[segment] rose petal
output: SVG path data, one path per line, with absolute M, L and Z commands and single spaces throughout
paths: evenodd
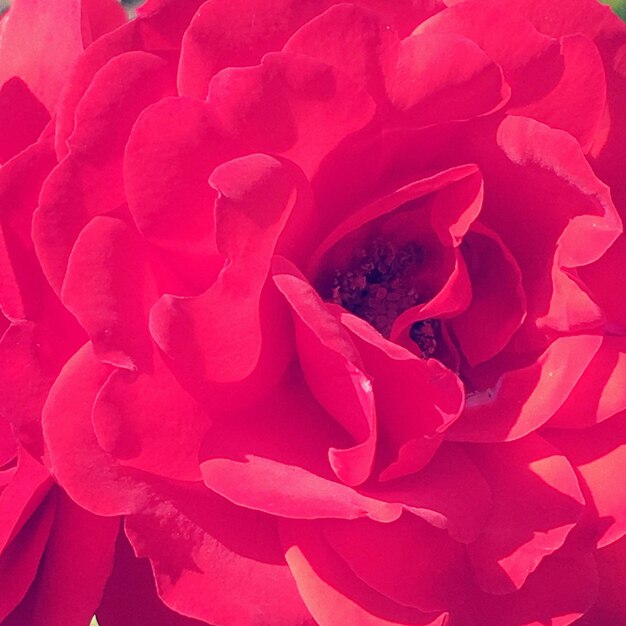
M 212 489 L 237 504 L 284 517 L 310 519 L 333 517 L 352 519 L 366 515 L 385 521 L 396 518 L 401 512 L 400 506 L 381 502 L 359 494 L 351 488 L 335 480 L 328 463 L 328 450 L 333 444 L 342 443 L 345 438 L 333 421 L 312 398 L 299 373 L 294 372 L 284 382 L 264 403 L 236 414 L 228 414 L 208 432 L 201 453 L 201 467 L 205 483 Z
M 234 506 L 202 487 L 182 489 L 177 485 L 171 494 L 166 492 L 155 505 L 126 519 L 126 532 L 137 556 L 151 558 L 159 595 L 168 606 L 178 612 L 203 619 L 210 623 L 233 624 L 267 623 L 310 624 L 309 614 L 299 595 L 280 546 L 275 520 L 268 516 Z
M 492 507 L 491 490 L 481 473 L 459 445 L 446 443 L 437 452 L 424 469 L 409 476 L 380 485 L 362 489 L 361 493 L 383 501 L 401 503 L 405 509 L 422 518 L 437 528 L 445 528 L 454 540 L 463 543 L 469 543 L 477 539 L 484 527 Z
M 455 375 L 434 359 L 424 360 L 395 344 L 386 340 L 366 323 L 351 315 L 343 314 L 340 319 L 350 332 L 368 371 L 372 377 L 382 448 L 388 453 L 384 455 L 386 465 L 380 475 L 380 480 L 387 480 L 418 471 L 431 459 L 442 439 L 441 434 L 460 415 L 464 400 L 462 384 Z
M 131 624 L 135 626 L 153 626 L 157 624 L 166 624 L 170 626 L 202 626 L 206 623 L 186 617 L 167 608 L 157 596 L 149 560 L 136 558 L 123 532 L 119 532 L 116 544 L 113 570 L 107 582 L 102 600 L 97 609 L 97 619 L 100 626 L 118 626 L 122 624 Z
M 57 491 L 54 521 L 36 577 L 25 598 L 4 622 L 9 626 L 20 626 L 24 624 L 31 626 L 45 626 L 51 622 L 70 626 L 82 626 L 88 622 L 96 610 L 112 566 L 115 539 L 119 525 L 118 519 L 94 516 L 79 507 L 60 491 Z
M 504 347 L 523 322 L 526 315 L 526 299 L 522 284 L 522 275 L 515 259 L 496 233 L 482 226 L 475 226 L 464 239 L 461 250 L 468 267 L 472 288 L 472 299 L 468 308 L 462 313 L 451 320 L 451 326 L 465 357 L 471 365 L 476 365 L 493 357 Z
M 293 0 L 273 0 L 269 3 L 265 0 L 214 0 L 209 4 L 205 3 L 197 12 L 188 27 L 182 40 L 178 82 L 179 94 L 204 99 L 207 95 L 210 81 L 215 74 L 226 67 L 240 67 L 258 64 L 265 53 L 279 50 L 294 31 L 330 3 L 324 0 L 308 0 L 304 2 Z
M 601 337 L 592 334 L 557 338 L 536 361 L 529 366 L 508 371 L 501 375 L 494 386 L 483 391 L 475 392 L 468 396 L 465 409 L 460 419 L 451 427 L 446 436 L 453 440 L 485 442 L 510 441 L 524 436 L 540 427 L 552 417 L 565 401 L 591 361 L 602 343 Z
M 78 233 L 95 216 L 108 213 L 118 208 L 125 200 L 122 173 L 123 151 L 131 129 L 140 111 L 152 102 L 170 93 L 173 88 L 172 67 L 158 56 L 141 52 L 125 53 L 111 61 L 95 77 L 76 111 L 76 128 L 68 140 L 69 154 L 53 171 L 45 183 L 33 221 L 33 238 L 41 265 L 50 283 L 58 294 L 65 274 L 68 258 Z
M 621 411 L 626 410 L 626 388 L 623 383 L 626 378 L 626 339 L 622 337 L 605 336 L 601 346 L 576 384 L 568 398 L 547 424 L 551 427 L 562 428 L 584 428 L 599 423 Z
M 193 400 L 181 387 L 156 350 L 151 359 L 151 369 L 135 374 L 118 370 L 112 373 L 99 392 L 93 408 L 93 427 L 101 447 L 115 456 L 121 464 L 177 480 L 200 480 L 198 450 L 203 437 L 210 424 L 206 409 Z
M 60 90 L 73 63 L 83 49 L 81 22 L 81 0 L 62 0 L 52 3 L 41 0 L 15 0 L 8 15 L 3 22 L 3 29 L 0 41 L 0 85 L 13 76 L 19 76 L 36 96 L 46 107 L 50 113 L 54 113 L 59 96 Z
M 51 117 L 45 108 L 29 89 L 27 85 L 18 77 L 13 77 L 0 86 L 0 132 L 3 138 L 0 147 L 0 163 L 4 163 L 36 141 Z
M 381 15 L 353 4 L 340 4 L 332 7 L 321 15 L 310 21 L 292 35 L 283 48 L 286 52 L 306 54 L 336 68 L 348 76 L 358 84 L 364 86 L 379 104 L 388 102 L 385 84 L 385 75 L 395 63 L 399 42 L 398 36 L 391 28 L 387 16 Z
M 292 209 L 301 198 L 302 175 L 294 165 L 268 156 L 258 154 L 231 161 L 219 167 L 211 176 L 211 184 L 220 194 L 216 204 L 216 235 L 218 248 L 228 261 L 213 285 L 201 296 L 184 298 L 165 295 L 153 306 L 150 318 L 150 330 L 157 344 L 168 356 L 187 370 L 194 369 L 194 376 L 216 382 L 238 381 L 249 375 L 257 365 L 263 341 L 260 306 L 261 295 L 272 256 Z M 202 352 L 197 350 L 197 346 L 203 346 Z
M 157 298 L 156 290 L 152 284 L 143 243 L 136 233 L 121 220 L 113 217 L 94 217 L 80 233 L 70 255 L 61 293 L 62 302 L 74 314 L 90 336 L 96 352 L 103 361 L 122 368 L 134 370 L 143 365 L 150 356 L 151 349 L 147 326 L 147 316 L 149 308 Z
M 395 67 L 387 75 L 387 88 L 391 102 L 403 115 L 402 121 L 408 118 L 412 124 L 423 126 L 458 120 L 464 120 L 491 113 L 503 106 L 510 97 L 510 89 L 504 81 L 501 69 L 471 40 L 455 35 L 425 33 L 419 30 L 401 42 Z M 438 71 L 432 72 L 433 65 L 438 66 Z
M 328 544 L 317 525 L 281 520 L 279 527 L 281 540 L 286 552 L 286 559 L 298 586 L 299 592 L 314 618 L 322 626 L 338 623 L 368 626 L 397 626 L 401 625 L 422 626 L 444 626 L 448 614 L 428 615 L 417 610 L 397 604 L 368 586 L 358 578 Z
M 515 442 L 466 447 L 467 451 L 491 486 L 494 507 L 490 519 L 479 538 L 468 546 L 468 553 L 480 586 L 486 592 L 497 595 L 509 593 L 521 588 L 529 574 L 537 568 L 544 558 L 560 548 L 582 513 L 584 502 L 574 471 L 565 457 L 539 436 L 532 435 Z
M 383 524 L 369 520 L 335 521 L 324 521 L 322 528 L 323 535 L 333 549 L 347 564 L 350 569 L 366 584 L 395 602 L 427 612 L 445 610 L 453 602 L 460 602 L 463 594 L 463 582 L 468 574 L 462 546 L 451 540 L 445 531 L 437 529 L 418 517 L 406 513 L 395 522 Z
M 299 362 L 308 386 L 316 400 L 340 423 L 358 444 L 343 450 L 332 448 L 329 452 L 331 464 L 340 480 L 352 486 L 365 482 L 372 468 L 376 444 L 376 414 L 371 380 L 362 365 L 358 352 L 337 318 L 329 310 L 306 280 L 293 267 L 291 271 L 281 268 L 280 273 L 274 273 L 273 280 L 290 305 L 294 319 Z
M 620 476 L 626 469 L 626 413 L 622 412 L 601 424 L 585 430 L 546 430 L 545 437 L 561 450 L 578 471 L 589 491 L 589 506 L 593 506 L 593 511 L 598 521 L 596 525 L 599 534 L 598 543 L 600 547 L 610 544 L 626 534 L 626 495 L 623 489 L 615 487 L 615 478 Z
M 368 93 L 331 67 L 303 55 L 284 53 L 268 53 L 259 66 L 224 69 L 213 77 L 209 90 L 208 101 L 227 135 L 240 143 L 242 152 L 265 152 L 282 155 L 297 163 L 309 177 L 316 171 L 321 160 L 345 138 L 364 127 L 374 117 L 375 105 Z

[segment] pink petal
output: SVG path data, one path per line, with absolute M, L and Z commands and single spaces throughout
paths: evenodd
M 358 351 L 338 319 L 329 311 L 316 292 L 294 268 L 292 273 L 275 273 L 273 280 L 290 305 L 294 319 L 299 362 L 308 386 L 316 400 L 340 423 L 358 444 L 346 449 L 331 448 L 329 453 L 331 464 L 338 477 L 347 484 L 352 486 L 365 482 L 372 468 L 376 444 L 376 414 L 371 380 L 363 367 Z
M 151 351 L 150 340 L 147 330 L 147 316 L 149 308 L 157 297 L 150 275 L 143 243 L 136 233 L 121 220 L 113 217 L 94 217 L 79 235 L 70 255 L 61 293 L 62 302 L 74 314 L 90 336 L 96 352 L 103 361 L 119 367 L 134 370 L 143 365 L 149 357 Z
M 204 626 L 205 622 L 201 622 L 172 611 L 158 598 L 152 573 L 148 560 L 136 558 L 123 532 L 120 532 L 116 544 L 113 570 L 107 582 L 102 600 L 97 609 L 97 618 L 100 626 L 119 626 L 123 624 L 131 624 L 135 626 L 154 626 L 158 624 L 166 624 L 170 626 Z
M 293 53 L 300 53 L 317 59 L 343 72 L 358 84 L 365 87 L 378 103 L 387 103 L 385 75 L 395 63 L 399 42 L 398 36 L 391 28 L 388 16 L 377 14 L 353 4 L 340 4 L 334 6 L 296 31 L 282 50 Z
M 445 531 L 439 530 L 415 516 L 406 513 L 395 522 L 383 524 L 369 520 L 325 521 L 322 527 L 323 535 L 333 549 L 362 581 L 394 602 L 428 612 L 445 610 L 452 602 L 462 602 L 463 590 L 468 574 L 462 546 L 451 540 Z
M 491 489 L 481 473 L 459 445 L 445 443 L 437 452 L 425 468 L 418 472 L 396 480 L 362 489 L 360 493 L 387 502 L 400 503 L 405 509 L 422 518 L 437 528 L 445 528 L 453 540 L 463 543 L 469 543 L 476 540 L 485 526 L 492 507 Z
M 532 435 L 518 441 L 496 445 L 468 446 L 466 449 L 491 486 L 494 507 L 489 521 L 479 538 L 468 546 L 468 552 L 480 587 L 486 592 L 497 595 L 509 593 L 521 588 L 529 574 L 537 568 L 544 558 L 560 548 L 582 513 L 584 502 L 575 473 L 568 461 L 558 450 L 536 435 Z
M 202 6 L 195 15 L 185 33 L 182 43 L 178 82 L 179 94 L 206 99 L 211 78 L 223 68 L 257 65 L 265 53 L 280 50 L 291 34 L 328 5 L 329 1 L 321 0 L 302 2 L 295 0 L 236 0 L 218 0 Z
M 3 139 L 0 148 L 0 163 L 4 163 L 30 145 L 35 142 L 48 122 L 50 117 L 46 109 L 32 93 L 24 82 L 19 77 L 13 77 L 0 86 L 0 132 Z
M 471 365 L 476 365 L 493 357 L 505 346 L 524 321 L 526 314 L 526 299 L 522 284 L 522 274 L 513 256 L 495 232 L 477 225 L 465 238 L 461 248 L 469 272 L 472 288 L 472 299 L 468 308 L 462 313 L 451 320 L 451 326 L 465 357 Z
M 150 473 L 178 480 L 200 480 L 198 450 L 203 437 L 210 424 L 206 409 L 201 406 L 185 392 L 162 359 L 156 350 L 151 357 L 151 369 L 134 374 L 118 370 L 112 373 L 99 392 L 93 408 L 93 427 L 101 447 L 115 456 L 122 465 L 143 470 Z
M 509 109 L 509 113 L 535 119 L 554 128 L 565 130 L 576 138 L 585 152 L 589 150 L 602 116 L 606 100 L 606 83 L 602 60 L 597 48 L 592 41 L 581 35 L 568 35 L 561 40 L 560 58 L 564 67 L 556 85 L 551 91 L 541 97 L 521 106 L 514 106 Z
M 213 169 L 228 158 L 228 149 L 217 131 L 206 103 L 184 98 L 166 98 L 147 108 L 139 117 L 131 132 L 125 152 L 124 169 L 124 182 L 129 209 L 139 230 L 149 241 L 165 248 L 185 254 L 208 256 L 216 253 L 214 216 L 208 209 L 215 200 L 216 192 L 207 183 Z
M 287 53 L 268 53 L 259 66 L 225 69 L 215 75 L 210 84 L 208 101 L 228 137 L 240 143 L 242 152 L 266 152 L 283 155 L 296 163 L 310 176 L 316 171 L 322 159 L 347 137 L 364 127 L 375 115 L 375 105 L 368 93 L 331 67 L 305 56 Z
M 599 349 L 578 381 L 568 398 L 547 424 L 551 427 L 562 428 L 584 428 L 600 422 L 626 409 L 626 388 L 623 383 L 626 378 L 626 338 L 606 335 Z
M 310 624 L 309 614 L 299 595 L 293 578 L 285 562 L 274 518 L 235 506 L 201 487 L 177 488 L 164 493 L 156 505 L 126 519 L 126 533 L 138 557 L 148 556 L 151 560 L 159 595 L 170 608 L 185 615 L 197 617 L 211 623 L 245 626 L 252 623 Z
M 201 453 L 201 467 L 205 483 L 212 489 L 237 504 L 283 517 L 310 519 L 334 517 L 352 519 L 366 515 L 384 521 L 397 518 L 402 510 L 398 504 L 388 504 L 360 494 L 344 484 L 336 481 L 329 466 L 328 450 L 333 444 L 342 443 L 345 438 L 333 421 L 312 398 L 299 373 L 294 372 L 284 381 L 284 385 L 259 405 L 235 414 L 229 413 L 208 432 Z
M 354 574 L 349 567 L 328 544 L 322 533 L 319 525 L 281 521 L 279 528 L 281 541 L 286 551 L 286 559 L 298 586 L 299 592 L 315 620 L 322 626 L 331 626 L 336 623 L 369 626 L 443 626 L 447 620 L 446 615 L 427 614 L 398 604 L 368 586 Z
M 131 129 L 138 115 L 147 105 L 169 93 L 173 89 L 172 67 L 160 57 L 142 52 L 133 52 L 116 57 L 101 70 L 90 86 L 76 111 L 76 128 L 68 140 L 69 154 L 53 171 L 46 181 L 33 222 L 33 238 L 39 259 L 50 284 L 59 293 L 65 273 L 70 252 L 80 231 L 93 217 L 111 212 L 124 203 L 125 199 L 122 172 L 123 152 Z
M 220 193 L 216 205 L 216 236 L 218 249 L 228 261 L 213 285 L 200 296 L 184 298 L 165 295 L 151 309 L 150 330 L 158 346 L 185 370 L 193 370 L 193 376 L 216 382 L 238 381 L 251 374 L 258 362 L 263 341 L 262 316 L 271 315 L 270 310 L 261 311 L 261 297 L 271 258 L 294 205 L 302 200 L 299 191 L 302 185 L 301 174 L 293 164 L 258 154 L 228 162 L 214 171 L 210 183 Z M 199 352 L 196 346 L 204 346 Z
M 112 567 L 115 540 L 120 520 L 113 518 L 97 517 L 80 508 L 61 492 L 57 490 L 55 517 L 37 575 L 25 598 L 5 622 L 9 626 L 46 626 L 52 623 L 74 626 L 84 626 L 92 617 L 100 601 L 105 584 Z
M 81 22 L 81 0 L 60 0 L 56 2 L 48 2 L 44 0 L 14 0 L 9 14 L 3 22 L 3 30 L 0 42 L 0 85 L 13 76 L 20 77 L 51 114 L 55 112 L 61 88 L 73 63 L 83 49 Z
M 412 125 L 426 126 L 443 122 L 471 119 L 477 116 L 485 115 L 501 108 L 510 97 L 510 89 L 504 81 L 500 68 L 473 42 L 466 38 L 454 35 L 426 33 L 419 31 L 401 41 L 396 66 L 387 74 L 387 88 L 391 102 L 403 115 L 402 121 L 409 119 Z M 438 71 L 431 71 L 436 64 Z
M 596 528 L 599 535 L 597 544 L 601 547 L 607 545 L 619 539 L 626 534 L 626 495 L 621 487 L 615 484 L 616 479 L 626 471 L 626 413 L 622 412 L 601 424 L 585 430 L 546 430 L 545 437 L 559 448 L 577 470 L 588 490 L 589 504 L 597 518 Z
M 378 426 L 386 465 L 380 475 L 380 480 L 389 480 L 420 470 L 432 457 L 441 441 L 441 434 L 459 415 L 463 407 L 464 397 L 462 385 L 458 378 L 436 360 L 424 360 L 395 344 L 386 340 L 366 323 L 351 315 L 343 314 L 340 319 L 350 332 L 373 382 L 373 389 L 378 417 Z
M 592 334 L 557 338 L 531 365 L 518 369 L 509 370 L 501 375 L 493 387 L 469 394 L 462 417 L 448 430 L 447 437 L 454 440 L 484 442 L 510 441 L 524 436 L 540 427 L 552 417 L 565 401 L 591 361 L 602 343 L 601 337 Z

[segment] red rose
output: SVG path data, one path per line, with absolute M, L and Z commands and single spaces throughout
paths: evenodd
M 626 215 L 623 142 L 626 137 L 626 26 L 595 0 L 450 1 L 210 0 L 206 2 L 153 0 L 142 8 L 138 18 L 93 41 L 67 73 L 66 48 L 11 66 L 4 77 L 30 92 L 24 168 L 5 175 L 17 194 L 27 195 L 17 226 L 6 229 L 2 270 L 16 286 L 1 296 L 12 306 L 34 284 L 37 314 L 5 315 L 11 324 L 0 344 L 12 382 L 0 400 L 0 413 L 17 412 L 30 380 L 16 360 L 45 370 L 39 405 L 13 423 L 38 428 L 41 402 L 46 463 L 61 488 L 90 514 L 123 519 L 135 555 L 149 558 L 162 606 L 154 601 L 150 579 L 119 537 L 114 570 L 97 613 L 102 626 L 130 622 L 142 611 L 146 623 L 275 624 L 395 624 L 491 626 L 613 624 L 625 619 L 621 570 L 626 520 L 626 490 L 617 479 L 626 467 L 626 298 L 617 277 L 626 255 L 620 215 Z M 4 30 L 3 46 L 22 29 L 17 2 Z M 56 16 L 46 7 L 40 23 L 47 34 Z M 46 118 L 41 102 L 54 119 L 49 131 L 36 139 Z M 40 189 L 29 238 L 26 218 Z M 28 323 L 29 339 L 12 339 Z

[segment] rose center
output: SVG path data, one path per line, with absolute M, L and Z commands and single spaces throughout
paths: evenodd
M 421 296 L 415 285 L 416 270 L 423 259 L 423 252 L 416 243 L 410 242 L 399 247 L 378 237 L 368 247 L 361 250 L 355 255 L 352 264 L 344 271 L 336 270 L 333 276 L 330 300 L 370 323 L 384 336 L 389 338 L 394 320 L 405 310 L 418 304 Z

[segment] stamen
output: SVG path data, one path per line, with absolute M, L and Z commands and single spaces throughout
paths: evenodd
M 437 351 L 437 338 L 440 331 L 440 322 L 435 319 L 429 319 L 416 322 L 411 326 L 409 333 L 410 338 L 416 343 L 420 350 L 423 358 L 429 358 Z
M 333 279 L 330 300 L 369 322 L 386 337 L 390 335 L 393 322 L 405 310 L 419 303 L 420 296 L 411 279 L 416 267 L 422 260 L 422 250 L 416 243 L 410 242 L 397 249 L 392 243 L 377 238 L 371 244 L 369 248 L 359 251 L 355 256 L 351 269 L 345 272 L 336 271 Z

